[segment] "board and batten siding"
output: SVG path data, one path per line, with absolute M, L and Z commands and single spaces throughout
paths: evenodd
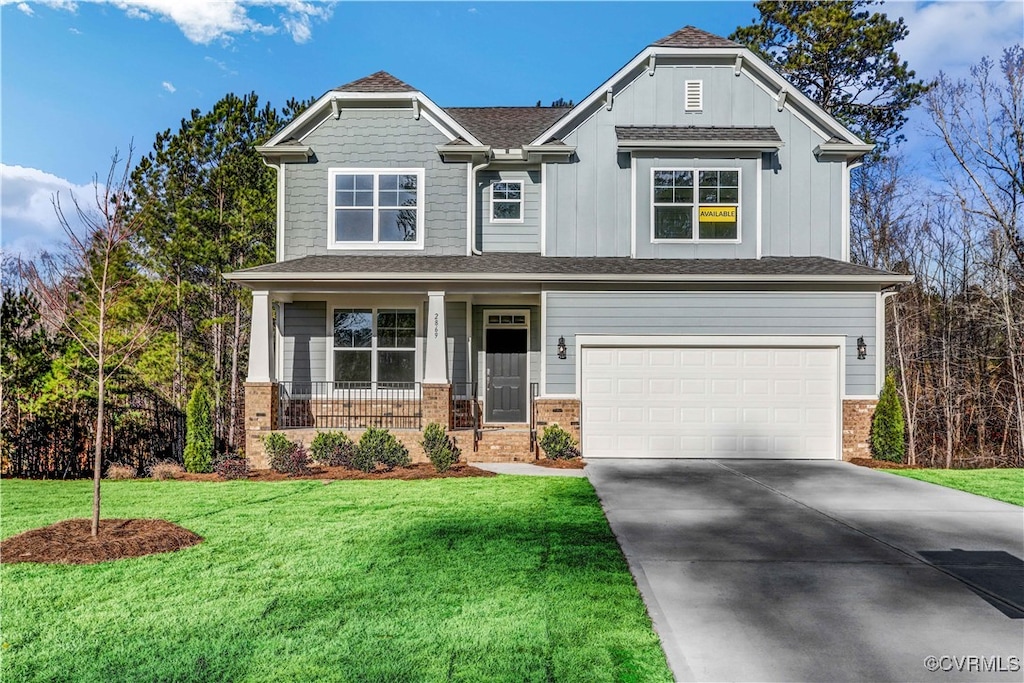
M 565 143 L 577 147 L 574 163 L 546 165 L 547 191 L 546 254 L 562 256 L 630 256 L 631 240 L 635 237 L 638 257 L 729 258 L 745 255 L 746 234 L 756 227 L 757 210 L 747 210 L 747 189 L 756 189 L 756 175 L 744 171 L 743 225 L 744 245 L 650 245 L 650 172 L 636 172 L 636 202 L 646 210 L 636 216 L 636 236 L 632 236 L 632 155 L 618 151 L 615 126 L 773 126 L 785 143 L 779 152 L 760 155 L 762 246 L 763 256 L 818 256 L 843 258 L 843 162 L 818 160 L 812 150 L 826 139 L 786 108 L 779 113 L 775 99 L 757 85 L 756 76 L 746 71 L 736 77 L 732 61 L 701 65 L 660 58 L 653 76 L 647 74 L 646 66 L 616 92 L 611 112 L 602 103 L 586 121 L 564 137 Z M 704 108 L 699 112 L 684 112 L 684 81 L 703 80 Z M 681 167 L 692 164 L 693 152 L 681 151 L 676 159 Z M 666 165 L 672 164 L 672 157 L 659 152 Z
M 590 293 L 549 291 L 546 296 L 546 327 L 545 350 L 546 379 L 545 394 L 576 394 L 576 335 L 837 335 L 846 337 L 845 395 L 875 395 L 877 345 L 869 342 L 866 360 L 857 360 L 856 341 L 861 335 L 867 340 L 875 340 L 877 294 L 872 293 L 694 292 L 624 292 Z M 557 359 L 557 341 L 560 335 L 566 338 L 567 359 Z
M 328 379 L 326 372 L 327 363 L 326 354 L 329 343 L 327 333 L 327 304 L 322 301 L 300 301 L 283 304 L 283 372 L 282 381 L 290 382 L 324 381 Z
M 313 149 L 314 155 L 309 162 L 284 164 L 285 202 L 282 260 L 325 254 L 391 254 L 464 255 L 466 250 L 467 203 L 466 194 L 467 165 L 458 163 L 445 164 L 440 159 L 435 145 L 447 143 L 448 139 L 422 115 L 417 121 L 410 108 L 378 109 L 343 108 L 337 121 L 331 116 L 301 141 Z M 415 251 L 378 249 L 354 251 L 328 248 L 328 218 L 329 168 L 424 168 L 425 174 L 424 249 Z
M 469 382 L 467 371 L 467 305 L 463 302 L 446 302 L 445 308 L 448 373 L 450 381 L 456 383 Z
M 498 170 L 498 171 L 479 171 L 477 183 L 477 202 L 481 208 L 476 218 L 477 246 L 481 251 L 498 252 L 517 252 L 540 253 L 540 204 L 541 190 L 539 170 Z M 491 184 L 501 181 L 518 181 L 523 183 L 523 222 L 495 222 L 491 220 Z

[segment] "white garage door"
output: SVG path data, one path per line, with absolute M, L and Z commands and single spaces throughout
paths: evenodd
M 582 426 L 584 457 L 737 458 L 797 458 L 834 459 L 838 458 L 839 356 L 837 348 L 616 348 L 582 347 Z

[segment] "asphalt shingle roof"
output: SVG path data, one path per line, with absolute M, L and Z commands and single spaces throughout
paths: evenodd
M 653 43 L 652 46 L 678 47 L 691 48 L 742 47 L 740 44 L 722 37 L 712 34 L 692 26 L 685 26 L 677 31 Z
M 794 276 L 841 277 L 858 276 L 878 278 L 895 274 L 865 266 L 821 257 L 766 257 L 759 259 L 637 259 L 626 257 L 548 257 L 535 254 L 490 252 L 475 256 L 318 255 L 299 258 L 238 271 L 238 279 L 247 274 L 315 274 L 368 274 L 411 273 L 427 275 L 452 274 L 508 274 L 512 280 L 516 276 L 573 275 L 598 279 L 602 276 L 636 276 L 641 279 L 644 275 L 713 276 L 758 276 L 777 277 Z
M 393 76 L 385 71 L 379 71 L 372 74 L 337 87 L 336 91 L 361 92 L 409 92 L 416 91 L 416 89 Z
M 615 126 L 617 140 L 670 141 L 764 141 L 781 142 L 781 138 L 774 127 L 717 127 L 695 126 Z
M 513 149 L 529 143 L 550 126 L 571 110 L 566 107 L 449 107 L 444 110 L 468 130 L 484 144 L 501 149 Z

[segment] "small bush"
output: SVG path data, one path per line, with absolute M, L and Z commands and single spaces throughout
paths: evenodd
M 412 463 L 407 449 L 386 429 L 370 427 L 362 435 L 352 461 L 353 467 L 365 472 L 371 472 L 377 464 L 383 465 L 386 469 L 390 470 L 396 467 L 407 467 Z
M 548 458 L 553 460 L 570 459 L 581 456 L 577 445 L 571 434 L 556 424 L 546 426 L 538 443 Z
M 173 461 L 163 460 L 155 463 L 149 467 L 149 475 L 152 479 L 159 480 L 172 480 L 181 478 L 185 474 L 185 469 L 179 464 Z
M 136 479 L 136 468 L 121 463 L 109 463 L 106 474 L 106 478 L 112 480 L 121 480 Z
M 215 466 L 215 471 L 218 476 L 224 479 L 233 480 L 244 479 L 248 477 L 248 460 L 244 457 L 237 455 L 219 459 Z
M 308 452 L 304 446 L 298 444 L 295 449 L 291 452 L 288 463 L 288 468 L 287 472 L 292 476 L 296 476 L 307 473 L 309 469 L 309 461 Z
M 325 466 L 336 467 L 340 466 L 348 468 L 352 468 L 352 459 L 357 447 L 343 432 L 318 432 L 310 447 L 310 456 L 316 462 Z
M 903 462 L 905 454 L 905 424 L 901 405 L 893 375 L 888 373 L 872 418 L 870 441 L 872 455 L 876 459 L 894 462 Z
M 454 440 L 447 435 L 443 427 L 436 423 L 430 423 L 424 430 L 421 445 L 437 472 L 445 472 L 460 459 L 461 452 Z
M 263 437 L 263 444 L 271 467 L 275 472 L 288 473 L 292 470 L 292 454 L 299 445 L 291 441 L 283 434 L 279 432 L 273 432 Z
M 194 388 L 186 407 L 186 442 L 184 452 L 184 464 L 187 471 L 196 473 L 211 472 L 213 468 L 214 440 L 214 434 L 210 401 L 207 393 L 202 384 L 197 384 Z

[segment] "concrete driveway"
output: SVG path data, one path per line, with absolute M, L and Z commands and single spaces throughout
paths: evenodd
M 896 681 L 1024 680 L 1024 512 L 1020 507 L 844 463 L 800 461 L 616 460 L 591 461 L 586 468 L 644 597 L 677 680 L 684 681 Z

